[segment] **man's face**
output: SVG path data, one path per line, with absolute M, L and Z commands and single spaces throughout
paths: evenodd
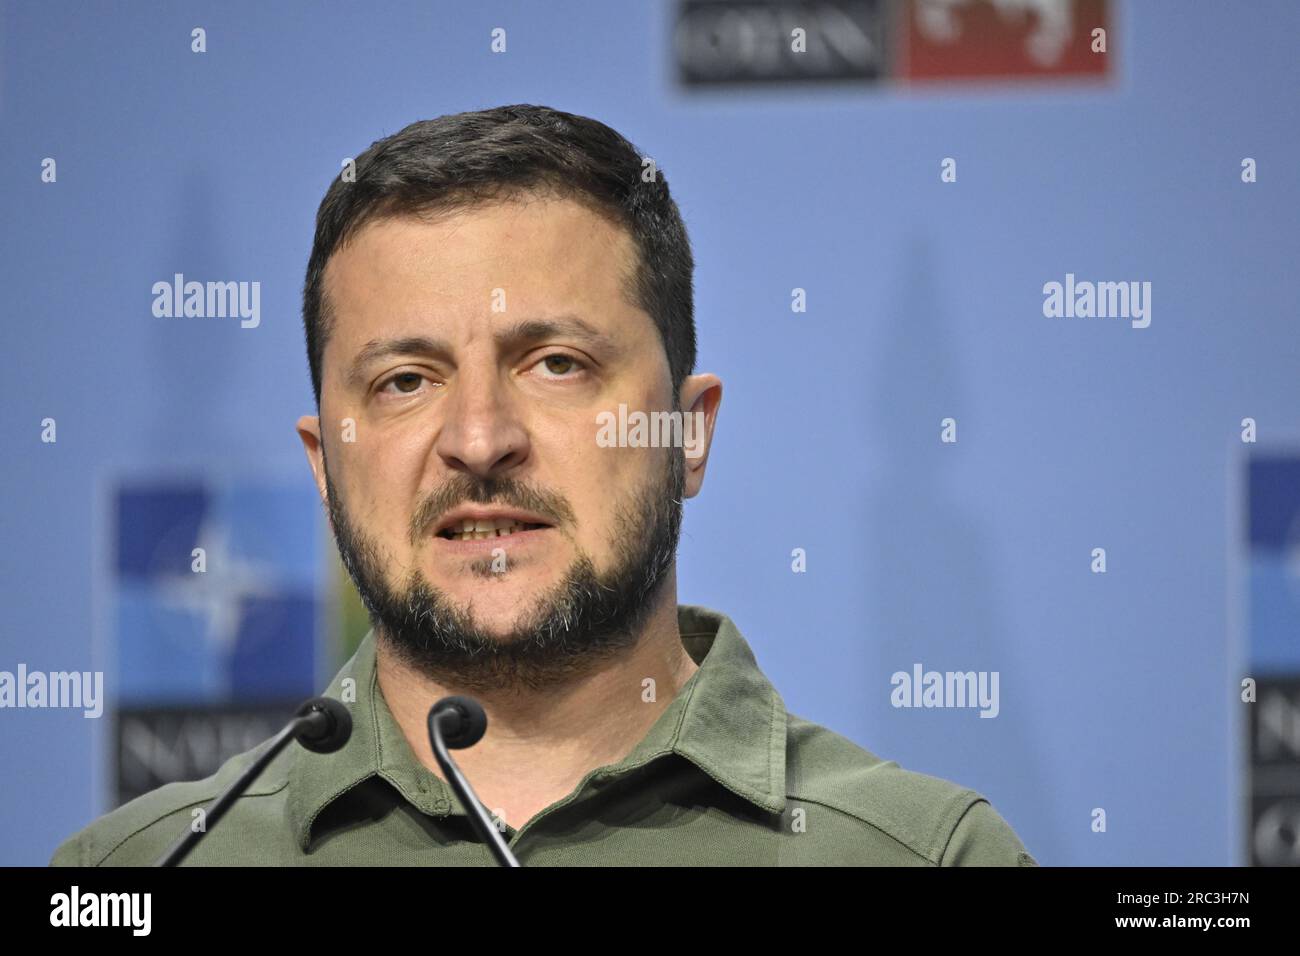
M 448 217 L 383 219 L 363 227 L 330 261 L 324 281 L 336 321 L 322 358 L 321 418 L 298 423 L 322 495 L 327 499 L 341 552 L 373 616 L 407 657 L 469 677 L 474 657 L 512 645 L 528 660 L 515 660 L 515 670 L 627 641 L 609 632 L 630 626 L 671 569 L 683 494 L 694 494 L 700 479 L 684 476 L 681 448 L 601 447 L 596 416 L 620 407 L 646 411 L 675 409 L 665 351 L 653 321 L 625 298 L 635 249 L 628 233 L 573 200 L 538 197 L 477 206 Z

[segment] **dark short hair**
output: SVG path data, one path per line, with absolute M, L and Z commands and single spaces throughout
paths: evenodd
M 355 160 L 355 182 L 335 178 L 320 205 L 303 294 L 303 316 L 309 364 L 317 408 L 321 397 L 321 359 L 335 320 L 323 288 L 324 269 L 334 252 L 365 223 L 382 218 L 466 209 L 483 202 L 538 193 L 574 198 L 613 220 L 629 232 L 638 253 L 633 276 L 625 276 L 630 302 L 648 314 L 656 324 L 667 357 L 674 397 L 695 363 L 696 345 L 693 312 L 693 255 L 681 215 L 661 171 L 645 182 L 642 154 L 620 134 L 596 120 L 540 106 L 522 104 L 454 114 L 415 123 L 373 144 Z

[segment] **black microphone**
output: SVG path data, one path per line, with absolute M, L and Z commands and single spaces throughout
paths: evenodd
M 471 825 L 488 846 L 499 864 L 508 867 L 521 866 L 449 753 L 449 749 L 463 749 L 472 746 L 482 738 L 487 729 L 487 716 L 482 706 L 472 698 L 464 696 L 448 696 L 434 704 L 428 715 L 428 730 L 433 753 L 445 776 L 468 813 Z
M 317 697 L 306 702 L 298 709 L 295 720 L 297 727 L 294 735 L 302 746 L 315 753 L 330 753 L 341 749 L 349 740 L 352 729 L 351 712 L 340 702 L 330 697 Z
M 159 867 L 176 866 L 210 830 L 267 765 L 295 738 L 306 749 L 318 753 L 329 753 L 341 749 L 350 738 L 352 723 L 350 712 L 341 702 L 327 697 L 318 697 L 304 702 L 288 725 L 272 739 L 271 743 L 205 811 L 203 830 L 188 830 L 157 863 Z

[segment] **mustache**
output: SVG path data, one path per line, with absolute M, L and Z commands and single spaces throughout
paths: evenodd
M 413 515 L 409 530 L 410 542 L 413 547 L 428 534 L 450 510 L 464 503 L 505 505 L 536 513 L 557 526 L 574 523 L 574 512 L 567 500 L 561 495 L 535 487 L 510 477 L 479 479 L 471 475 L 459 474 L 430 493 Z

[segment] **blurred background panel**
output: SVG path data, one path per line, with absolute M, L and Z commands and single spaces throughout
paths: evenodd
M 416 119 L 521 101 L 600 118 L 630 138 L 668 178 L 695 243 L 700 366 L 723 377 L 726 393 L 704 494 L 688 503 L 679 563 L 680 598 L 731 614 L 790 708 L 905 766 L 980 790 L 1044 864 L 1297 864 L 1300 574 L 1300 336 L 1296 333 L 1300 6 L 1285 0 L 1238 5 L 1170 0 L 915 0 L 607 2 L 145 3 L 116 7 L 54 2 L 0 5 L 0 442 L 1 673 L 103 673 L 104 709 L 0 708 L 0 864 L 43 864 L 63 837 L 161 780 L 195 778 L 269 733 L 298 700 L 322 689 L 368 625 L 342 575 L 293 422 L 314 410 L 300 324 L 300 294 L 319 199 L 347 159 Z M 914 668 L 999 673 L 999 714 L 891 706 L 891 676 Z M 1151 282 L 1151 323 L 1044 316 L 1044 285 L 1072 281 Z M 236 309 L 200 318 L 166 306 L 191 282 L 233 289 Z M 939 441 L 948 418 L 959 441 Z
M 328 677 L 320 666 L 323 594 L 318 568 L 323 549 L 314 496 L 303 495 L 300 483 L 275 487 L 242 480 L 224 484 L 202 476 L 189 480 L 151 476 L 116 484 L 111 528 L 115 550 L 108 622 L 101 622 L 113 660 L 108 685 L 115 693 L 114 797 L 119 804 L 170 781 L 208 776 L 227 758 L 272 735 Z
M 1244 525 L 1248 532 L 1245 567 L 1250 658 L 1242 689 L 1243 703 L 1251 700 L 1248 747 L 1250 792 L 1249 840 L 1250 860 L 1254 865 L 1300 865 L 1297 847 L 1300 836 L 1300 449 L 1289 453 L 1264 453 L 1252 457 L 1247 465 L 1248 513 Z

